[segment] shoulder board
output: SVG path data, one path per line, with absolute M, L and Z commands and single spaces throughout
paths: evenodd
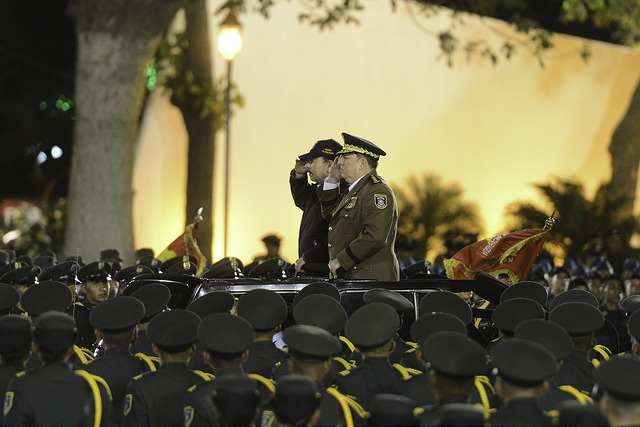
M 190 387 L 185 391 L 188 393 L 193 392 L 197 387 L 197 385 L 194 385 Z
M 419 417 L 425 412 L 424 408 L 420 407 L 416 407 L 413 411 L 413 413 L 414 417 L 418 418 Z
M 345 376 L 350 374 L 351 372 L 351 370 L 345 370 L 340 372 L 339 371 L 338 375 Z
M 19 378 L 24 376 L 26 373 L 26 371 L 22 371 L 17 373 L 16 372 L 15 377 Z
M 414 349 L 418 347 L 418 344 L 414 342 L 409 341 L 405 341 L 404 343 L 409 346 L 413 348 Z M 407 351 L 409 351 L 408 349 Z
M 82 302 L 75 302 L 75 305 L 82 307 L 87 308 Z
M 575 388 L 573 386 L 567 385 L 563 385 L 558 388 L 565 392 L 570 394 L 583 405 L 589 404 L 593 404 L 593 399 L 585 394 L 579 391 Z
M 411 354 L 415 352 L 417 348 L 418 347 L 413 347 L 409 349 L 404 352 L 406 354 Z
M 142 378 L 143 375 L 141 374 L 139 375 L 138 375 L 132 378 L 132 380 L 140 380 L 138 379 Z
M 370 181 L 374 183 L 378 183 L 382 182 L 382 180 L 379 176 L 372 174 L 369 179 L 370 179 Z

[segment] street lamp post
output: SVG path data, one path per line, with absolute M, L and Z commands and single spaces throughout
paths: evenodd
M 229 201 L 230 139 L 230 120 L 231 112 L 230 108 L 231 96 L 231 86 L 232 82 L 231 78 L 232 66 L 232 62 L 239 53 L 242 47 L 242 42 L 241 25 L 232 10 L 228 14 L 220 24 L 220 30 L 218 38 L 218 49 L 223 58 L 227 61 L 227 77 L 226 100 L 226 123 L 225 176 L 224 209 L 224 256 L 227 257 L 228 241 L 228 223 Z

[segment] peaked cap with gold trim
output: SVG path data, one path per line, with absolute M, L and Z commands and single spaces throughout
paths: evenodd
M 344 132 L 343 131 L 342 136 L 344 140 L 344 147 L 338 154 L 358 153 L 377 159 L 381 156 L 385 156 L 386 152 L 371 142 L 362 138 L 351 135 Z

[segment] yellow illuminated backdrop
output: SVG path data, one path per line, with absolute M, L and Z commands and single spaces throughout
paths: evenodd
M 446 182 L 458 182 L 465 190 L 464 198 L 478 203 L 487 237 L 503 230 L 505 205 L 520 199 L 536 200 L 539 196 L 531 184 L 547 181 L 554 176 L 579 178 L 590 193 L 610 177 L 610 159 L 607 149 L 612 132 L 626 110 L 638 78 L 638 50 L 600 43 L 591 43 L 592 57 L 586 65 L 578 55 L 584 40 L 565 36 L 553 37 L 556 48 L 541 68 L 533 54 L 521 48 L 512 59 L 494 66 L 486 59 L 455 56 L 453 69 L 441 58 L 436 39 L 423 29 L 437 30 L 448 25 L 447 14 L 415 20 L 404 6 L 392 13 L 388 2 L 367 2 L 360 25 L 344 25 L 321 32 L 297 21 L 298 3 L 286 3 L 276 6 L 269 21 L 255 15 L 242 17 L 244 49 L 234 62 L 234 79 L 247 104 L 233 116 L 231 137 L 230 230 L 229 253 L 247 262 L 264 250 L 260 237 L 273 232 L 283 236 L 282 253 L 291 263 L 297 258 L 297 234 L 301 212 L 292 204 L 287 177 L 297 155 L 306 152 L 317 139 L 339 138 L 342 130 L 369 139 L 389 153 L 381 161 L 378 173 L 394 186 L 402 185 L 409 173 L 437 173 Z M 159 251 L 181 232 L 184 222 L 187 136 L 179 113 L 158 90 L 151 97 L 143 122 L 134 175 L 136 247 L 150 246 Z M 519 37 L 498 21 L 467 18 L 457 34 L 462 38 L 484 39 L 498 46 L 503 35 Z M 219 133 L 216 155 L 216 206 L 214 260 L 222 257 L 222 212 L 224 165 L 224 131 Z M 217 76 L 225 73 L 225 64 L 217 52 L 213 52 Z

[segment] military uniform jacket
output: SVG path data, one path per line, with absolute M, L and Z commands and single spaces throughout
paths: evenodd
M 322 215 L 320 202 L 317 193 L 317 185 L 308 184 L 306 176 L 302 178 L 295 178 L 295 172 L 292 171 L 290 177 L 290 184 L 291 192 L 295 205 L 303 211 L 299 232 L 298 249 L 298 256 L 303 257 L 306 263 L 322 263 L 327 264 L 329 260 L 328 250 L 327 246 L 328 222 L 324 219 Z
M 541 408 L 535 398 L 523 398 L 521 399 L 516 399 L 502 405 L 498 411 L 490 417 L 489 424 L 493 426 L 529 427 L 538 426 L 552 426 L 552 418 L 545 412 Z
M 94 395 L 87 381 L 72 371 L 65 362 L 54 362 L 26 372 L 22 375 L 11 380 L 8 386 L 4 403 L 4 426 L 94 426 L 95 406 Z M 96 383 L 99 389 L 102 414 L 100 425 L 109 426 L 113 424 L 113 417 L 112 408 L 108 391 L 102 384 Z
M 152 343 L 147 334 L 146 330 L 138 330 L 138 338 L 136 342 L 130 346 L 130 351 L 132 354 L 141 353 L 151 357 L 157 357 L 157 354 L 153 350 Z
M 595 383 L 595 367 L 588 359 L 585 353 L 573 351 L 563 362 L 563 365 L 559 368 L 554 377 L 558 385 L 568 385 L 572 386 L 579 391 L 589 396 Z
M 394 251 L 395 240 L 397 232 L 398 214 L 395 196 L 391 189 L 383 180 L 372 171 L 362 177 L 350 191 L 341 198 L 338 189 L 324 190 L 320 186 L 318 191 L 322 206 L 323 216 L 329 220 L 328 238 L 329 258 L 338 260 L 345 271 L 345 279 L 375 279 L 381 281 L 399 281 L 399 266 Z
M 3 397 L 6 390 L 9 382 L 20 372 L 24 371 L 24 367 L 19 363 L 2 363 L 0 366 L 0 391 Z
M 392 366 L 386 357 L 368 357 L 363 360 L 362 365 L 356 367 L 350 370 L 341 372 L 336 378 L 334 384 L 340 392 L 346 395 L 355 397 L 366 409 L 371 398 L 375 395 L 381 393 L 387 393 L 403 395 L 407 396 L 407 393 L 401 373 Z
M 123 411 L 122 426 L 138 427 L 143 426 L 178 426 L 183 424 L 183 394 L 190 387 L 205 379 L 181 363 L 168 363 L 162 365 L 158 371 L 145 373 L 129 382 L 125 398 Z
M 270 379 L 273 369 L 278 362 L 286 360 L 288 356 L 287 353 L 281 350 L 271 341 L 255 341 L 249 349 L 249 354 L 248 358 L 243 364 L 244 371 L 250 374 L 254 373 Z
M 92 374 L 103 378 L 109 386 L 112 396 L 116 424 L 119 424 L 122 416 L 125 396 L 128 382 L 135 377 L 151 369 L 141 360 L 130 354 L 128 349 L 124 348 L 114 348 L 106 350 L 103 357 L 94 360 L 81 368 Z
M 232 373 L 246 373 L 240 368 L 230 368 L 219 372 L 213 380 L 202 382 L 188 389 L 183 397 L 184 415 L 184 427 L 216 426 L 218 422 L 213 400 L 211 395 L 218 386 L 217 379 Z M 263 377 L 263 381 L 256 381 L 261 398 L 258 412 L 262 412 L 272 394 L 272 389 L 264 383 L 270 382 L 274 388 L 276 384 L 269 380 Z
M 78 332 L 76 343 L 77 347 L 85 348 L 91 350 L 96 340 L 94 329 L 90 322 L 90 313 L 94 306 L 87 301 L 83 302 L 76 302 L 71 308 L 73 316 L 76 321 Z

